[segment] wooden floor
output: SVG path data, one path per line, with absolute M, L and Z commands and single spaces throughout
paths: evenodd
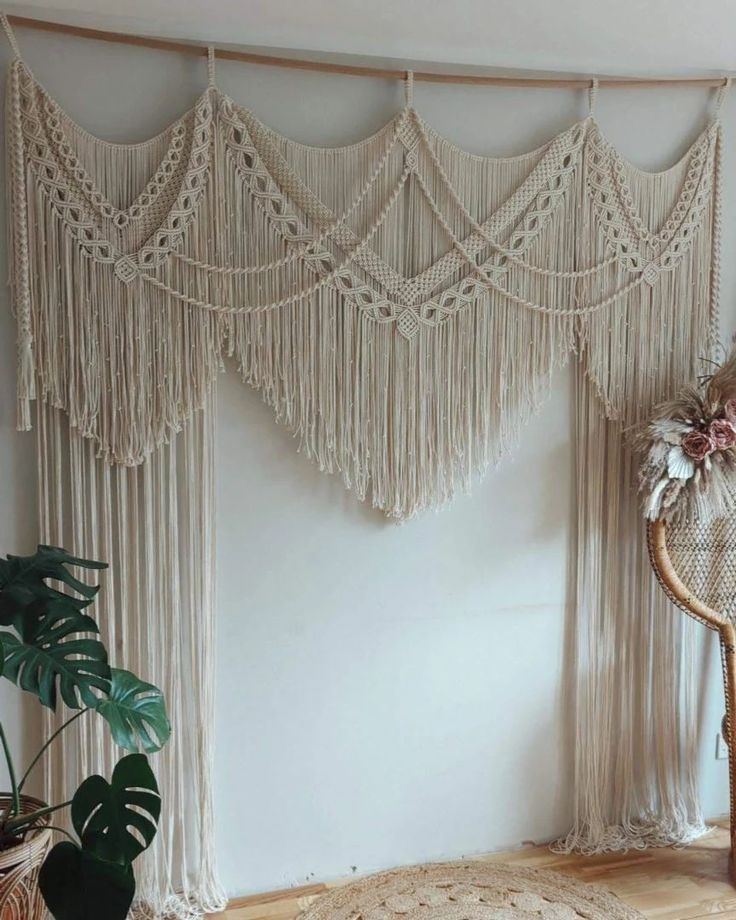
M 736 890 L 728 880 L 728 836 L 723 824 L 701 840 L 683 849 L 664 849 L 596 857 L 560 856 L 552 853 L 545 847 L 530 847 L 504 854 L 497 854 L 481 858 L 513 864 L 537 867 L 548 867 L 571 874 L 580 879 L 605 886 L 646 916 L 660 920 L 736 920 Z M 221 920 L 294 920 L 297 914 L 330 886 L 313 885 L 235 900 L 225 912 L 210 916 Z

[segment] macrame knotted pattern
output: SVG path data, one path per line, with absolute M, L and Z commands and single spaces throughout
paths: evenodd
M 278 136 L 213 86 L 187 115 L 149 145 L 129 147 L 102 144 L 72 124 L 19 60 L 11 71 L 12 150 L 37 193 L 32 201 L 17 182 L 15 298 L 21 323 L 21 420 L 26 425 L 37 376 L 45 399 L 68 412 L 72 426 L 98 442 L 101 454 L 116 463 L 137 465 L 199 408 L 227 353 L 235 355 L 246 379 L 259 388 L 308 455 L 390 516 L 405 517 L 443 503 L 506 453 L 548 391 L 551 373 L 578 349 L 611 414 L 620 414 L 622 386 L 598 332 L 649 321 L 643 302 L 668 303 L 662 333 L 677 347 L 683 325 L 693 321 L 692 296 L 671 301 L 672 283 L 710 213 L 718 126 L 711 123 L 657 194 L 670 197 L 665 220 L 651 232 L 634 204 L 635 188 L 648 178 L 625 165 L 590 116 L 531 154 L 501 160 L 468 155 L 434 133 L 409 106 L 372 138 L 336 151 L 305 147 Z M 50 284 L 28 253 L 27 226 L 39 226 L 60 264 Z M 93 169 L 119 179 L 119 208 L 97 187 Z M 711 297 L 700 303 L 697 336 L 709 328 Z M 61 321 L 56 308 L 71 283 L 76 293 Z M 111 328 L 126 347 L 109 354 L 105 329 Z M 89 322 L 89 301 L 99 322 Z
M 145 916 L 194 916 L 224 903 L 214 867 L 211 794 L 214 585 L 213 384 L 230 357 L 312 459 L 386 514 L 400 519 L 442 505 L 505 455 L 548 393 L 553 372 L 576 355 L 576 492 L 574 604 L 578 617 L 576 821 L 567 846 L 590 850 L 688 839 L 702 829 L 690 757 L 647 764 L 652 728 L 632 713 L 634 688 L 672 746 L 692 751 L 692 663 L 679 619 L 658 630 L 660 607 L 640 544 L 632 466 L 621 432 L 690 377 L 714 340 L 718 300 L 720 127 L 715 118 L 679 162 L 660 174 L 643 173 L 616 153 L 591 114 L 536 150 L 509 159 L 470 155 L 436 133 L 414 109 L 408 79 L 406 108 L 368 139 L 337 149 L 309 147 L 283 138 L 218 89 L 210 53 L 208 88 L 187 113 L 146 144 L 103 143 L 73 123 L 17 56 L 9 68 L 7 122 L 12 300 L 18 320 L 20 426 L 31 427 L 31 400 L 37 399 L 43 539 L 113 563 L 105 595 L 108 640 L 124 644 L 128 663 L 174 699 L 174 741 L 157 766 L 171 817 L 143 871 L 139 911 Z M 79 729 L 60 774 L 49 778 L 49 794 L 91 766 L 104 772 L 116 755 L 103 739 Z M 629 648 L 625 675 L 610 677 L 612 648 Z

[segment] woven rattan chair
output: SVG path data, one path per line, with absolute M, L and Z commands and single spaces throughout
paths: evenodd
M 736 569 L 736 516 L 705 523 L 675 523 L 656 521 L 648 525 L 649 552 L 652 565 L 662 587 L 671 600 L 685 612 L 719 634 L 722 658 L 725 699 L 725 713 L 722 730 L 729 752 L 730 816 L 730 847 L 729 870 L 732 883 L 736 885 L 736 872 L 734 868 L 734 851 L 736 844 L 736 810 L 734 806 L 736 783 L 736 758 L 733 745 L 736 696 Z

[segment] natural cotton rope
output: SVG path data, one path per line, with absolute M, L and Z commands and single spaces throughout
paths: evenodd
M 501 159 L 469 155 L 434 132 L 413 109 L 411 71 L 405 80 L 406 108 L 372 137 L 339 149 L 307 147 L 277 135 L 216 88 L 213 54 L 208 54 L 208 89 L 185 116 L 148 143 L 126 146 L 105 143 L 76 127 L 18 58 L 10 65 L 7 132 L 12 299 L 18 320 L 20 425 L 30 427 L 30 401 L 38 395 L 43 537 L 111 562 L 111 641 L 132 642 L 144 673 L 174 698 L 175 743 L 159 762 L 169 810 L 141 883 L 141 912 L 189 917 L 223 903 L 214 868 L 211 797 L 212 628 L 213 602 L 212 392 L 226 356 L 234 356 L 245 380 L 259 389 L 308 457 L 386 514 L 402 519 L 445 503 L 514 448 L 525 423 L 548 395 L 552 373 L 574 354 L 579 364 L 577 399 L 578 498 L 575 601 L 579 615 L 576 825 L 566 845 L 589 850 L 690 839 L 702 829 L 693 780 L 691 651 L 685 634 L 667 626 L 643 576 L 629 457 L 621 449 L 621 430 L 695 371 L 693 363 L 713 339 L 718 296 L 720 133 L 716 117 L 673 169 L 651 176 L 629 166 L 604 137 L 590 114 L 533 153 Z M 110 765 L 113 752 L 82 725 L 52 784 Z M 649 760 L 641 754 L 652 741 L 677 757 Z M 655 740 L 640 720 L 639 703 L 658 720 Z M 620 653 L 623 672 L 610 667 Z
M 599 82 L 597 78 L 592 78 L 591 85 L 588 96 L 589 106 L 589 117 L 593 118 L 595 114 L 595 109 L 597 102 L 599 91 Z
M 207 55 L 208 85 L 209 89 L 214 90 L 216 87 L 216 59 L 214 46 L 210 45 L 207 49 Z
M 412 109 L 414 102 L 414 76 L 413 71 L 409 70 L 406 72 L 405 85 L 405 104 L 407 109 Z
M 5 13 L 0 13 L 0 23 L 13 53 L 15 59 L 21 59 L 21 53 L 13 30 Z
M 598 135 L 592 135 L 587 164 L 591 210 L 583 259 L 594 263 L 607 248 L 618 245 L 638 254 L 632 269 L 661 256 L 662 250 L 682 251 L 678 240 L 689 239 L 689 251 L 670 271 L 653 273 L 634 293 L 624 312 L 612 320 L 599 313 L 581 329 L 582 362 L 576 374 L 575 423 L 577 513 L 573 563 L 575 734 L 575 820 L 572 830 L 557 848 L 591 853 L 688 843 L 706 831 L 697 790 L 695 638 L 691 625 L 670 611 L 650 574 L 636 493 L 637 462 L 626 445 L 624 431 L 648 418 L 653 407 L 699 373 L 699 359 L 707 354 L 717 320 L 717 258 L 713 275 L 708 268 L 719 244 L 719 127 L 711 125 L 680 162 L 661 174 L 645 174 L 611 153 Z M 687 302 L 687 327 L 669 327 L 671 305 Z M 606 276 L 592 276 L 580 293 L 587 300 L 595 295 Z M 697 215 L 697 236 L 689 233 L 687 211 Z
M 136 918 L 192 920 L 224 907 L 226 900 L 215 868 L 212 787 L 214 564 L 213 515 L 214 408 L 211 384 L 187 365 L 214 343 L 200 327 L 180 327 L 179 345 L 164 312 L 150 318 L 159 333 L 148 339 L 120 261 L 134 274 L 139 269 L 126 252 L 136 248 L 147 265 L 155 263 L 157 246 L 188 229 L 187 216 L 203 193 L 202 170 L 209 167 L 211 107 L 203 97 L 192 112 L 149 143 L 127 148 L 100 142 L 75 127 L 35 82 L 18 57 L 9 74 L 7 135 L 12 297 L 19 323 L 19 426 L 30 427 L 30 404 L 38 380 L 41 399 L 38 406 L 40 539 L 110 563 L 106 585 L 97 602 L 107 648 L 124 650 L 124 665 L 162 688 L 173 725 L 171 744 L 152 760 L 166 804 L 156 841 L 137 866 Z M 110 774 L 121 753 L 98 724 L 80 720 L 58 742 L 58 754 L 45 778 L 47 800 L 62 801 L 91 772 Z M 151 367 L 168 372 L 166 343 L 176 349 L 188 379 L 176 394 L 149 393 Z M 41 128 L 56 148 L 43 147 L 33 168 L 26 157 Z M 63 320 L 56 309 L 67 299 L 80 297 L 85 308 Z M 50 184 L 41 190 L 34 168 L 43 169 Z M 50 716 L 44 721 L 47 737 L 60 723 Z M 94 227 L 105 227 L 110 238 L 101 242 Z M 160 424 L 154 435 L 150 418 L 160 412 Z M 101 386 L 99 374 L 104 365 L 111 374 Z M 36 234 L 29 243 L 29 218 Z M 39 233 L 47 250 L 39 250 Z M 78 360 L 80 373 L 70 370 Z

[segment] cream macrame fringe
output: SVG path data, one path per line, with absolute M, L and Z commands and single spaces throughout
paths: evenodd
M 129 665 L 164 688 L 174 710 L 174 742 L 158 760 L 167 808 L 159 844 L 146 864 L 140 892 L 150 917 L 194 915 L 223 904 L 214 869 L 211 805 L 211 719 L 213 586 L 211 393 L 226 356 L 235 356 L 244 379 L 257 388 L 309 457 L 385 513 L 400 519 L 441 505 L 507 452 L 549 390 L 551 374 L 575 352 L 580 362 L 577 421 L 578 475 L 576 602 L 579 617 L 577 749 L 577 820 L 566 846 L 587 850 L 687 839 L 702 828 L 694 790 L 689 639 L 665 617 L 645 566 L 629 458 L 620 449 L 621 431 L 689 378 L 712 341 L 718 282 L 718 122 L 709 125 L 678 165 L 652 176 L 632 168 L 608 145 L 591 115 L 534 152 L 501 160 L 467 154 L 435 133 L 410 106 L 368 140 L 337 149 L 311 148 L 282 138 L 216 89 L 211 55 L 209 88 L 189 112 L 148 144 L 106 144 L 74 125 L 18 58 L 10 67 L 7 135 L 13 303 L 18 319 L 20 427 L 30 427 L 30 400 L 38 396 L 43 537 L 112 563 L 105 606 Z M 51 783 L 69 785 L 83 768 L 109 766 L 113 752 L 82 726 Z
M 364 205 L 354 210 L 350 228 L 338 223 L 317 256 L 260 276 L 233 274 L 228 280 L 227 303 L 250 305 L 248 311 L 228 315 L 230 345 L 248 382 L 260 388 L 281 421 L 297 434 L 301 450 L 387 514 L 403 518 L 444 503 L 515 444 L 522 425 L 547 394 L 553 369 L 563 363 L 573 344 L 574 316 L 547 316 L 509 303 L 504 286 L 536 301 L 551 298 L 568 306 L 574 294 L 575 277 L 519 276 L 492 253 L 484 270 L 501 290 L 490 288 L 470 272 L 434 210 L 451 215 L 449 229 L 468 253 L 481 254 L 489 247 L 457 210 L 432 157 L 442 158 L 470 212 L 483 219 L 490 213 L 489 232 L 506 241 L 521 221 L 517 252 L 533 261 L 553 252 L 552 266 L 574 263 L 574 226 L 584 125 L 570 130 L 547 150 L 508 160 L 473 158 L 435 136 L 423 143 L 427 130 L 411 110 L 367 142 L 332 152 L 303 147 L 277 137 L 246 112 L 226 103 L 222 119 L 226 157 L 222 173 L 223 199 L 241 210 L 224 229 L 224 264 L 249 266 L 278 261 L 285 240 L 297 244 L 310 237 L 306 221 L 328 228 L 362 194 Z M 333 279 L 310 298 L 263 310 L 284 291 L 304 291 L 327 276 Z M 346 245 L 354 252 L 348 270 L 341 270 Z M 527 231 L 522 221 L 534 211 L 535 226 Z M 333 180 L 336 175 L 347 177 L 345 188 Z M 312 179 L 309 191 L 299 177 Z
M 555 849 L 589 854 L 688 843 L 706 832 L 697 790 L 695 627 L 688 618 L 675 615 L 651 573 L 636 492 L 638 462 L 628 447 L 626 431 L 648 418 L 653 407 L 703 370 L 701 360 L 708 357 L 718 319 L 717 271 L 720 239 L 718 127 L 709 128 L 682 161 L 663 173 L 645 174 L 615 156 L 608 156 L 610 184 L 599 168 L 597 152 L 589 152 L 588 181 L 600 184 L 603 194 L 589 214 L 586 258 L 595 261 L 612 244 L 601 216 L 601 202 L 616 186 L 626 219 L 615 223 L 628 251 L 654 260 L 674 233 L 689 250 L 686 258 L 629 297 L 624 310 L 591 320 L 582 332 L 582 363 L 575 376 L 576 532 L 571 576 L 575 674 L 575 822 L 570 832 Z M 697 232 L 690 232 L 682 203 L 690 195 L 698 211 Z M 597 281 L 586 296 L 596 297 Z
M 696 641 L 694 624 L 688 618 L 676 615 L 653 578 L 646 555 L 644 530 L 635 496 L 637 461 L 625 448 L 623 427 L 602 417 L 599 401 L 580 368 L 575 380 L 576 482 L 577 498 L 576 531 L 572 561 L 570 610 L 572 615 L 570 634 L 574 637 L 575 761 L 573 829 L 553 847 L 558 851 L 591 854 L 689 843 L 706 832 L 697 789 L 697 707 L 694 652 Z
M 151 758 L 165 802 L 157 839 L 137 866 L 136 918 L 193 920 L 225 906 L 226 898 L 216 873 L 212 792 L 214 701 L 214 379 L 221 362 L 218 320 L 185 309 L 153 291 L 143 300 L 128 274 L 159 258 L 162 248 L 186 229 L 194 240 L 200 230 L 193 220 L 196 204 L 211 186 L 212 108 L 206 94 L 189 113 L 149 143 L 130 147 L 102 143 L 74 126 L 17 61 L 11 68 L 8 143 L 10 158 L 20 165 L 10 172 L 12 287 L 19 328 L 21 428 L 30 426 L 29 401 L 35 393 L 25 380 L 38 380 L 40 539 L 110 563 L 97 604 L 98 619 L 113 662 L 163 688 L 172 723 L 172 739 L 163 752 Z M 45 785 L 50 801 L 63 801 L 92 771 L 109 775 L 120 754 L 97 721 L 84 717 L 62 736 Z M 31 341 L 35 370 L 23 363 Z M 121 260 L 120 253 L 134 252 L 137 259 Z M 59 723 L 48 718 L 47 735 Z
M 94 443 L 71 429 L 64 412 L 40 402 L 37 415 L 41 538 L 51 544 L 70 546 L 85 557 L 106 560 L 111 568 L 102 574 L 102 589 L 96 602 L 96 618 L 113 663 L 130 670 L 163 689 L 172 726 L 171 740 L 162 752 L 152 757 L 164 804 L 156 840 L 136 865 L 137 890 L 134 917 L 143 920 L 192 920 L 223 909 L 227 901 L 216 875 L 212 791 L 214 712 L 214 473 L 213 460 L 215 407 L 213 390 L 201 412 L 196 412 L 184 430 L 138 467 L 111 465 L 98 456 Z M 46 776 L 47 801 L 64 801 L 93 771 L 109 776 L 121 753 L 99 719 L 85 715 L 55 742 L 53 768 Z M 46 718 L 48 735 L 61 725 L 66 715 Z

